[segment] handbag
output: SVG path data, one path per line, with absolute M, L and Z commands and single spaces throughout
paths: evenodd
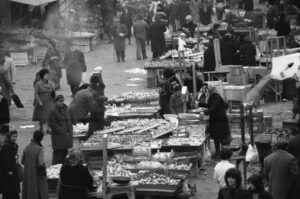
M 17 94 L 13 93 L 11 96 L 12 99 L 15 104 L 18 108 L 24 108 L 24 106 L 21 101 Z
M 23 172 L 24 170 L 22 166 L 18 161 L 17 163 L 17 170 L 19 178 L 19 181 L 22 182 L 23 180 Z

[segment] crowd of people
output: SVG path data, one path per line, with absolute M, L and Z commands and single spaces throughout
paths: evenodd
M 89 78 L 89 82 L 85 83 L 87 68 L 83 52 L 71 46 L 70 40 L 66 42 L 65 52 L 61 52 L 53 40 L 49 40 L 49 47 L 42 65 L 33 83 L 34 91 L 33 113 L 32 120 L 39 122 L 39 130 L 34 131 L 32 139 L 25 149 L 21 158 L 18 157 L 17 131 L 9 129 L 10 117 L 9 109 L 16 79 L 15 67 L 8 51 L 0 62 L 0 132 L 6 134 L 6 138 L 0 152 L 0 191 L 3 195 L 3 199 L 19 199 L 21 190 L 23 199 L 49 199 L 46 177 L 46 168 L 44 156 L 43 138 L 46 133 L 50 133 L 53 152 L 52 159 L 52 165 L 63 164 L 60 174 L 59 191 L 59 199 L 71 198 L 76 199 L 82 199 L 87 197 L 87 190 L 94 190 L 94 183 L 87 167 L 83 165 L 83 157 L 80 151 L 73 149 L 73 130 L 72 126 L 80 122 L 89 124 L 88 137 L 98 130 L 102 130 L 107 123 L 105 119 L 105 85 L 102 78 L 102 67 L 96 67 Z M 241 172 L 230 163 L 231 151 L 222 147 L 231 142 L 231 137 L 226 112 L 228 105 L 214 87 L 210 86 L 197 77 L 196 82 L 196 88 L 193 88 L 193 70 L 188 71 L 189 77 L 182 81 L 172 68 L 166 68 L 163 72 L 162 81 L 159 82 L 159 95 L 160 115 L 163 119 L 165 114 L 177 114 L 185 112 L 185 108 L 201 108 L 201 116 L 208 115 L 209 119 L 206 131 L 214 141 L 215 153 L 212 158 L 221 159 L 215 168 L 214 177 L 220 188 L 218 195 L 219 199 L 291 199 L 299 197 L 300 183 L 300 135 L 296 136 L 290 143 L 277 143 L 275 151 L 265 158 L 261 173 L 253 175 L 247 179 L 248 185 L 247 190 L 242 184 Z M 126 38 L 131 46 L 133 36 L 136 40 L 136 60 L 147 59 L 146 45 L 151 42 L 152 59 L 157 59 L 165 53 L 165 34 L 166 30 L 177 31 L 182 31 L 186 37 L 194 37 L 197 24 L 206 26 L 214 22 L 213 16 L 220 22 L 225 16 L 225 8 L 232 6 L 232 2 L 220 0 L 163 1 L 153 0 L 148 12 L 140 12 L 134 17 L 128 7 L 123 8 L 119 16 L 115 11 L 109 14 L 114 16 L 112 21 L 106 20 L 106 34 L 113 42 L 117 62 L 125 62 Z M 204 53 L 204 71 L 215 71 L 215 54 L 213 40 L 216 38 L 220 39 L 221 62 L 225 65 L 236 65 L 255 66 L 257 62 L 257 50 L 250 37 L 244 37 L 241 41 L 234 37 L 233 31 L 229 28 L 225 34 L 220 34 L 217 23 L 208 32 L 209 42 Z M 290 32 L 290 27 L 283 8 L 269 0 L 267 16 L 267 27 L 277 29 L 279 36 L 287 36 Z M 64 68 L 72 97 L 71 103 L 67 106 L 64 102 L 65 97 L 58 93 L 61 86 L 62 68 Z M 253 11 L 253 0 L 244 0 L 241 6 L 247 11 Z M 288 1 L 286 6 L 296 13 L 300 13 L 295 6 Z M 187 86 L 187 96 L 182 94 L 183 86 Z M 280 14 L 280 20 L 274 20 Z M 21 165 L 25 168 L 22 172 Z M 22 190 L 20 185 L 22 180 Z

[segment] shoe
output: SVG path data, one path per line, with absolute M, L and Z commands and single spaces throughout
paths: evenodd
M 117 62 L 120 62 L 120 60 L 117 60 Z
M 147 57 L 143 57 L 143 59 L 147 59 L 149 57 L 145 56 Z
M 125 62 L 125 59 L 123 59 L 122 62 Z
M 137 60 L 141 60 L 141 58 L 137 58 Z

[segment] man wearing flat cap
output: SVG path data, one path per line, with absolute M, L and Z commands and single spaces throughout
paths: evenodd
M 51 139 L 52 143 L 53 153 L 52 165 L 58 164 L 62 164 L 65 162 L 69 147 L 70 148 L 72 148 L 73 144 L 73 132 L 72 125 L 71 123 L 67 105 L 64 104 L 64 99 L 63 95 L 57 95 L 55 99 L 55 105 L 51 111 L 50 111 L 48 120 L 48 124 L 51 129 Z

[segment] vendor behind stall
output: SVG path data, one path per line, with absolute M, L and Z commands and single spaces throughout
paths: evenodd
M 175 72 L 170 68 L 165 68 L 163 72 L 163 79 L 159 84 L 159 104 L 161 109 L 160 111 L 160 115 L 163 117 L 164 114 L 169 114 L 171 113 L 170 108 L 170 99 L 173 93 L 175 92 L 175 88 L 178 84 L 181 85 L 180 80 L 177 76 L 176 78 Z
M 170 99 L 170 110 L 172 114 L 176 114 L 183 113 L 184 111 L 184 103 L 182 97 L 181 91 L 181 87 L 178 83 L 174 88 L 175 93 L 173 93 Z
M 197 25 L 193 23 L 192 18 L 192 16 L 191 15 L 187 15 L 185 18 L 185 22 L 181 29 L 178 30 L 182 30 L 187 36 L 188 37 L 194 37 L 194 33 L 197 26 Z
M 240 59 L 243 66 L 256 66 L 256 62 L 255 58 L 256 54 L 256 48 L 254 44 L 252 42 L 251 38 L 249 36 L 245 36 L 244 39 L 244 43 L 241 45 L 239 55 L 240 53 Z
M 94 188 L 93 184 L 94 182 L 93 178 L 90 173 L 87 167 L 83 165 L 82 160 L 83 162 L 83 156 L 80 150 L 74 149 L 70 152 L 70 153 L 68 157 L 68 162 L 62 166 L 60 173 L 59 188 L 59 194 L 58 198 L 61 199 L 71 198 L 74 199 L 88 199 L 87 190 L 93 190 Z
M 189 69 L 187 72 L 189 76 L 184 80 L 184 86 L 187 86 L 189 93 L 193 94 L 194 90 L 193 89 L 194 85 L 193 87 L 193 73 L 192 69 Z M 197 92 L 201 89 L 203 84 L 202 80 L 198 77 L 196 75 L 196 92 Z M 196 72 L 197 74 L 197 71 Z
M 208 96 L 209 98 L 208 91 L 208 85 L 207 83 L 203 83 L 203 85 L 200 90 L 199 92 L 198 92 L 194 95 L 190 105 L 192 109 L 204 107 L 206 108 L 208 103 Z

